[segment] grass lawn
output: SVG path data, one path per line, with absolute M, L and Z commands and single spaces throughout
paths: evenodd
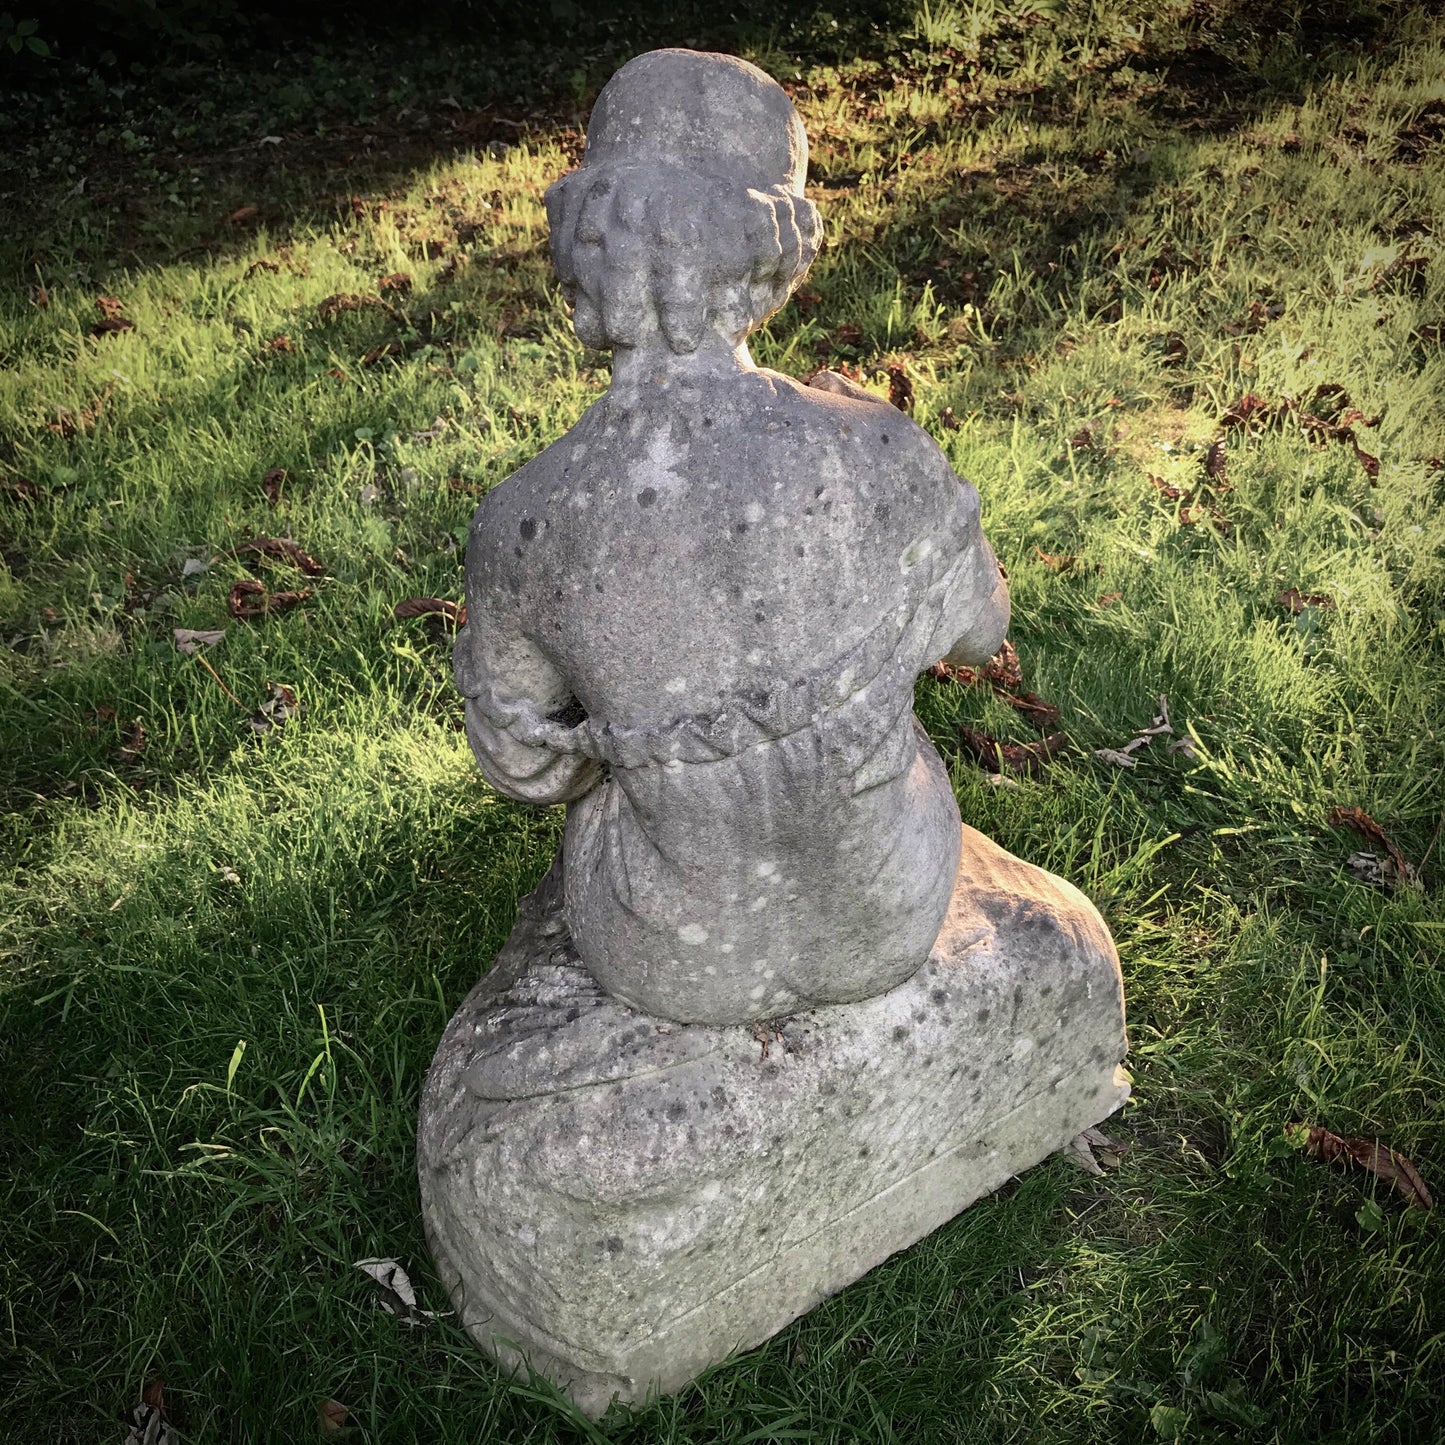
M 605 387 L 608 361 L 573 338 L 548 269 L 541 191 L 577 157 L 586 103 L 619 54 L 562 51 L 544 104 L 468 86 L 469 51 L 330 47 L 114 83 L 101 72 L 22 99 L 7 128 L 0 346 L 0 1401 L 8 1439 L 120 1443 L 118 1416 L 157 1377 L 184 1442 L 317 1439 L 319 1401 L 340 1401 L 355 1441 L 1427 1441 L 1445 1414 L 1445 1240 L 1439 1220 L 1370 1172 L 1321 1163 L 1292 1142 L 1293 1122 L 1383 1141 L 1445 1192 L 1445 787 L 1445 24 L 1426 6 L 1309 7 L 1304 28 L 1270 22 L 1271 6 L 1099 0 L 1054 8 L 926 6 L 887 25 L 830 19 L 753 35 L 657 23 L 645 39 L 740 46 L 789 84 L 807 125 L 828 244 L 804 290 L 758 338 L 757 359 L 794 375 L 844 365 L 878 389 L 911 382 L 916 416 L 982 493 L 986 528 L 1009 572 L 1022 685 L 1058 709 L 1068 748 L 1035 775 L 993 777 L 961 743 L 964 726 L 1019 744 L 1040 734 L 990 688 L 925 677 L 917 707 L 952 771 L 964 817 L 1010 849 L 1073 880 L 1104 909 L 1124 960 L 1135 1097 L 1109 1129 L 1127 1148 L 1102 1178 L 1051 1159 L 745 1356 L 653 1407 L 584 1427 L 544 1384 L 502 1381 L 454 1323 L 401 1328 L 354 1261 L 398 1257 L 429 1308 L 445 1308 L 419 1227 L 412 1138 L 419 1084 L 447 1017 L 493 956 L 560 836 L 561 815 L 511 805 L 475 773 L 450 682 L 446 615 L 393 618 L 407 598 L 460 599 L 460 547 L 475 500 L 570 425 Z M 1366 882 L 1346 860 L 1386 849 L 1328 820 L 1350 806 L 1374 816 L 1420 877 Z M 1111 761 L 1161 710 L 1175 729 Z M 252 538 L 293 540 L 302 550 L 237 551 Z M 174 629 L 225 632 L 185 653 Z

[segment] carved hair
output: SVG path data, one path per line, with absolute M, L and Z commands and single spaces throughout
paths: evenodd
M 591 347 L 632 346 L 658 328 L 674 353 L 692 352 L 711 329 L 736 342 L 780 307 L 810 267 L 821 241 L 821 224 L 814 204 L 782 184 L 760 191 L 732 178 L 651 162 L 641 164 L 612 163 L 581 167 L 558 180 L 546 193 L 553 259 L 580 339 Z

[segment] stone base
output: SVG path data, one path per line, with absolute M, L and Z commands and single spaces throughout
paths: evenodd
M 581 965 L 566 933 L 556 868 L 524 903 L 505 949 L 446 1029 L 425 1085 L 419 1119 L 419 1166 L 424 1220 L 433 1253 L 465 1327 L 504 1366 L 527 1365 L 561 1384 L 587 1414 L 676 1390 L 713 1362 L 752 1346 L 1119 1108 L 1129 1093 L 1117 955 L 1097 910 L 1070 884 L 1020 861 L 965 826 L 962 862 L 946 922 L 925 967 L 903 985 L 866 1002 L 816 1009 L 754 1027 L 683 1025 L 649 1017 L 611 1000 Z

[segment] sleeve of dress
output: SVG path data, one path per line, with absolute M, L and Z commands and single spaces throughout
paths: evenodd
M 459 633 L 453 654 L 456 684 L 465 698 L 466 733 L 482 775 L 495 789 L 518 801 L 541 805 L 572 802 L 584 796 L 601 780 L 601 763 L 579 752 L 557 749 L 534 739 L 549 730 L 535 726 L 571 700 L 567 683 L 532 642 L 491 616 L 477 616 L 470 606 L 468 624 Z
M 1011 614 L 1007 586 L 995 555 L 981 528 L 979 496 L 972 484 L 957 477 L 949 467 L 944 550 L 949 559 L 939 584 L 943 590 L 940 624 L 933 640 L 937 655 L 954 665 L 979 666 L 994 655 L 1005 639 Z

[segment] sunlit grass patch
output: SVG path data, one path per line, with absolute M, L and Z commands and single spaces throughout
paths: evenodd
M 916 699 L 972 825 L 1089 891 L 1108 916 L 1125 966 L 1136 1099 L 1111 1131 L 1129 1148 L 1104 1180 L 1051 1161 L 684 1394 L 596 1428 L 608 1440 L 1421 1440 L 1439 1415 L 1445 1262 L 1434 1215 L 1407 1208 L 1381 1183 L 1304 1158 L 1284 1135 L 1296 1119 L 1388 1141 L 1445 1191 L 1439 817 L 1445 696 L 1445 277 L 1438 233 L 1445 196 L 1445 36 L 1423 10 L 1351 11 L 1302 33 L 1228 7 L 929 5 L 850 55 L 763 35 L 745 43 L 791 87 L 808 127 L 828 243 L 805 288 L 755 340 L 758 360 L 798 376 L 834 364 L 885 396 L 904 377 L 918 419 L 983 493 L 986 526 L 1009 572 L 1022 685 L 1058 709 L 1064 750 L 1034 776 L 989 775 L 959 743 L 962 725 L 1020 744 L 1040 732 L 995 690 L 924 678 Z M 445 1019 L 491 959 L 558 840 L 561 818 L 506 804 L 477 778 L 460 731 L 444 613 L 396 617 L 407 598 L 460 599 L 461 546 L 475 500 L 572 424 L 607 384 L 607 360 L 575 342 L 550 275 L 542 192 L 579 154 L 576 99 L 487 133 L 461 114 L 465 93 L 426 150 L 399 120 L 378 142 L 397 156 L 336 162 L 310 120 L 266 121 L 278 165 L 177 163 L 185 206 L 137 160 L 130 208 L 43 186 L 0 311 L 0 1019 L 5 1092 L 1 1334 L 13 1431 L 91 1442 L 157 1373 L 188 1440 L 305 1438 L 329 1397 L 372 1439 L 574 1438 L 580 1429 L 543 1389 L 500 1380 L 453 1324 L 403 1331 L 351 1264 L 377 1254 L 404 1260 L 428 1308 L 444 1308 L 418 1228 L 412 1144 L 417 1088 Z M 1347 867 L 1362 840 L 1326 823 L 1340 806 L 1366 808 L 1421 870 L 1421 887 L 1371 887 Z M 309 595 L 270 615 L 233 616 L 235 586 Z M 1164 696 L 1174 731 L 1111 763 L 1158 713 Z M 320 570 L 251 549 L 257 539 L 295 542 Z M 52 138 L 71 157 L 90 143 L 78 123 Z M 184 653 L 174 628 L 225 633 Z

